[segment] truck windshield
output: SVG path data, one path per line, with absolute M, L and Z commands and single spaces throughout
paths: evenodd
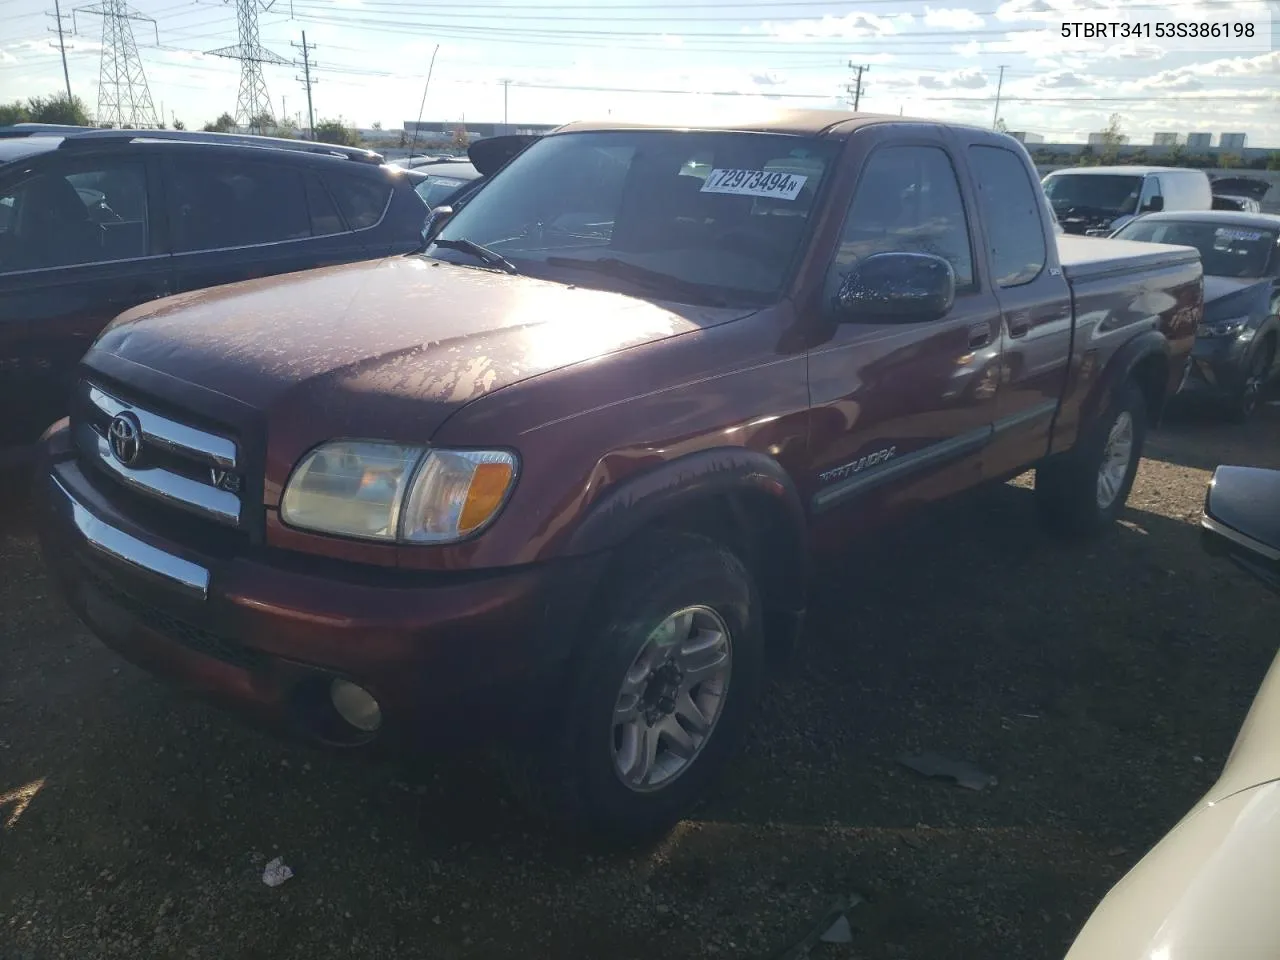
M 1105 214 L 1124 215 L 1135 213 L 1144 179 L 1138 176 L 1099 174 L 1076 174 L 1066 173 L 1051 175 L 1043 183 L 1045 192 L 1058 216 L 1063 216 L 1070 212 L 1085 213 L 1092 211 Z
M 778 299 L 805 244 L 817 195 L 839 149 L 839 143 L 798 136 L 723 132 L 628 130 L 560 134 L 544 138 L 519 155 L 451 219 L 438 236 L 443 241 L 468 240 L 503 256 L 523 274 L 687 302 L 758 305 Z M 434 245 L 427 252 L 435 258 L 473 265 L 467 254 Z
M 1271 257 L 1279 256 L 1277 231 L 1260 229 L 1245 225 L 1229 225 L 1201 222 L 1140 219 L 1132 222 L 1116 233 L 1115 239 L 1189 246 L 1199 249 L 1205 274 L 1238 279 L 1257 278 L 1267 275 Z

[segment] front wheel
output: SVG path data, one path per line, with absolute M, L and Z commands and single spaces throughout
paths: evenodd
M 613 573 L 599 617 L 581 642 L 553 756 L 528 758 L 539 784 L 531 784 L 554 817 L 581 831 L 627 841 L 651 839 L 668 830 L 707 790 L 743 736 L 761 684 L 764 655 L 760 602 L 749 571 L 731 551 L 699 535 L 661 532 L 627 548 L 633 552 Z
M 1113 522 L 1123 509 L 1136 475 L 1146 434 L 1146 403 L 1136 384 L 1129 382 L 1118 390 L 1110 407 L 1069 453 L 1042 464 L 1037 468 L 1035 486 L 1036 504 L 1042 520 L 1051 531 L 1067 535 L 1091 534 Z

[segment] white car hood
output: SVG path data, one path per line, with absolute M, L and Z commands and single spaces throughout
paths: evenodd
M 1201 802 L 1109 892 L 1080 933 L 1066 960 L 1275 960 L 1280 957 L 1280 657 L 1275 658 L 1257 694 L 1220 777 Z
M 1280 954 L 1280 781 L 1273 781 L 1213 802 L 1202 803 L 1185 818 L 1109 893 L 1074 942 L 1066 960 L 1275 960 Z

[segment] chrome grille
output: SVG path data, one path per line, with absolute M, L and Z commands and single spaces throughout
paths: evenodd
M 82 382 L 79 388 L 88 417 L 73 424 L 73 436 L 81 458 L 136 492 L 155 498 L 177 508 L 232 527 L 240 527 L 242 511 L 238 449 L 233 440 L 179 422 L 135 404 L 124 402 L 91 383 Z M 136 433 L 136 446 L 125 451 L 134 455 L 126 457 L 113 447 L 112 424 L 125 423 L 123 431 Z

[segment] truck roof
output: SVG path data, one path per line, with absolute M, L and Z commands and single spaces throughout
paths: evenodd
M 1123 175 L 1140 176 L 1148 174 L 1169 173 L 1203 173 L 1203 171 L 1190 168 L 1185 168 L 1162 166 L 1117 165 L 1113 166 L 1081 167 L 1068 167 L 1052 171 L 1048 176 L 1063 173 L 1094 175 Z
M 794 109 L 760 110 L 756 108 L 738 115 L 717 113 L 714 122 L 705 122 L 705 115 L 697 121 L 686 122 L 678 115 L 662 122 L 647 123 L 610 120 L 596 121 L 574 121 L 558 128 L 554 133 L 638 129 L 688 129 L 826 136 L 843 139 L 859 127 L 879 123 L 917 123 L 936 124 L 937 120 L 836 110 Z

